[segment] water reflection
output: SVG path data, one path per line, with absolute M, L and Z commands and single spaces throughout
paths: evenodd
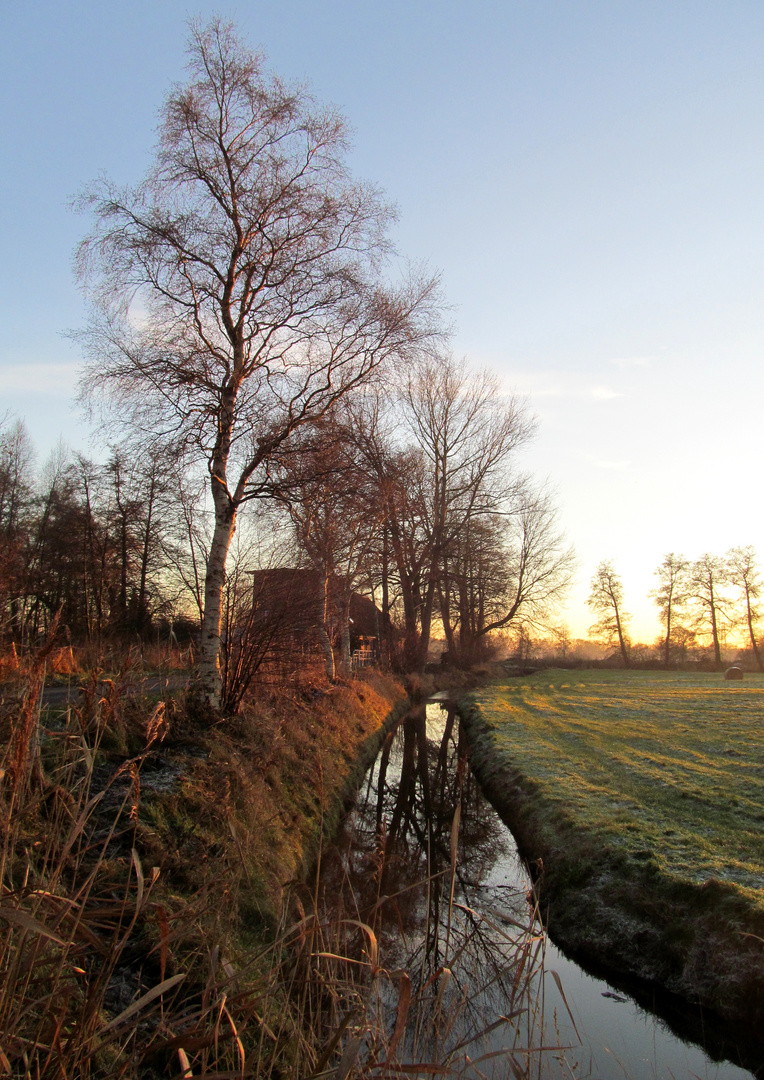
M 343 1024 L 351 1014 L 370 1075 L 403 1075 L 384 1071 L 383 1061 L 428 1062 L 449 1067 L 448 1075 L 468 1077 L 632 1077 L 699 1077 L 708 1080 L 731 1080 L 752 1075 L 731 1065 L 716 1066 L 697 1048 L 687 1046 L 600 980 L 592 979 L 550 946 L 538 925 L 533 895 L 512 836 L 483 796 L 468 765 L 465 741 L 455 714 L 432 705 L 412 710 L 388 736 L 336 844 L 324 856 L 318 897 L 322 924 L 335 927 L 332 945 L 322 950 L 338 966 L 337 956 L 356 953 L 352 990 L 346 990 Z M 330 998 L 336 1006 L 337 982 Z
M 388 737 L 335 849 L 325 857 L 321 878 L 324 908 L 336 911 L 338 907 L 373 930 L 380 965 L 392 978 L 376 978 L 379 1011 L 388 1013 L 387 1036 L 392 1040 L 400 1011 L 400 983 L 405 972 L 411 1001 L 404 1030 L 399 1030 L 399 1053 L 405 1060 L 447 1063 L 457 1076 L 511 1075 L 509 1059 L 524 1076 L 532 1059 L 539 1057 L 543 1031 L 536 982 L 542 964 L 544 941 L 534 918 L 533 901 L 523 880 L 497 880 L 496 865 L 518 859 L 511 836 L 483 798 L 468 766 L 462 732 L 454 714 L 423 706 L 412 711 Z M 368 951 L 365 934 L 357 940 Z M 501 1051 L 499 1058 L 480 1059 Z

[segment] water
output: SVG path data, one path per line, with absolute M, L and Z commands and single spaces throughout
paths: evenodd
M 545 1080 L 557 1077 L 605 1080 L 741 1080 L 754 1074 L 729 1062 L 715 1062 L 699 1047 L 676 1036 L 660 1018 L 642 1008 L 626 993 L 584 971 L 549 942 L 539 925 L 529 879 L 511 834 L 484 797 L 469 769 L 458 721 L 435 704 L 412 712 L 382 750 L 366 780 L 334 850 L 325 856 L 321 878 L 322 901 L 330 913 L 342 910 L 348 932 L 343 948 L 355 944 L 367 961 L 373 946 L 368 1010 L 380 1017 L 387 1042 L 394 1041 L 402 1061 L 448 1063 L 456 1077 L 530 1076 Z M 360 932 L 360 921 L 371 929 Z

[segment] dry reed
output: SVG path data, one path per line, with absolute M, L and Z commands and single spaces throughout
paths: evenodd
M 507 929 L 461 907 L 454 898 L 456 843 L 448 875 L 434 875 L 426 888 L 445 891 L 449 915 L 444 961 L 429 971 L 419 948 L 404 965 L 388 966 L 378 931 L 352 905 L 329 916 L 318 911 L 318 886 L 304 911 L 284 904 L 281 921 L 268 936 L 252 936 L 239 912 L 251 892 L 249 838 L 241 838 L 232 817 L 224 819 L 232 851 L 212 884 L 191 864 L 184 871 L 196 888 L 180 889 L 147 838 L 141 817 L 147 766 L 172 724 L 170 702 L 138 705 L 123 689 L 133 669 L 128 661 L 113 681 L 87 681 L 79 703 L 52 714 L 40 708 L 41 679 L 5 717 L 6 752 L 0 773 L 0 813 L 4 830 L 0 855 L 0 1074 L 25 1080 L 95 1080 L 99 1078 L 200 1077 L 326 1078 L 428 1076 L 482 1076 L 500 1060 L 493 1050 L 475 1051 L 498 1025 L 512 1029 L 511 1046 L 502 1052 L 502 1069 L 530 1077 L 539 1031 L 535 985 L 543 945 L 531 912 L 527 927 Z M 475 1027 L 459 969 L 467 947 L 457 923 L 501 943 L 492 976 L 510 996 L 502 1018 L 491 1026 Z M 19 769 L 16 758 L 31 715 L 39 767 Z

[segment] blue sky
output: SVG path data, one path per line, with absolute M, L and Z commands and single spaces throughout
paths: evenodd
M 340 106 L 354 127 L 354 172 L 381 185 L 400 210 L 394 237 L 403 255 L 440 269 L 457 327 L 455 349 L 526 393 L 542 424 L 526 464 L 557 487 L 563 524 L 578 551 L 582 571 L 568 612 L 572 628 L 581 633 L 591 620 L 582 602 L 596 562 L 610 557 L 621 571 L 636 635 L 649 639 L 658 632 L 648 597 L 654 567 L 669 550 L 693 556 L 750 542 L 763 551 L 759 435 L 763 382 L 764 6 L 757 2 L 585 1 L 479 3 L 286 0 L 229 4 L 36 2 L 25 7 L 0 0 L 0 406 L 24 417 L 43 458 L 59 437 L 86 449 L 86 430 L 71 401 L 80 356 L 64 333 L 83 324 L 83 306 L 71 271 L 72 251 L 88 224 L 68 208 L 72 197 L 102 171 L 122 184 L 138 180 L 150 160 L 159 105 L 172 82 L 182 80 L 187 17 L 221 14 L 286 78 L 308 81 L 317 97 Z

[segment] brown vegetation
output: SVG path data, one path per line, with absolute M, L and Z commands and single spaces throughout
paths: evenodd
M 360 779 L 362 767 L 401 688 L 376 676 L 330 687 L 308 676 L 277 692 L 261 691 L 231 724 L 214 726 L 171 696 L 154 702 L 124 693 L 124 681 L 89 679 L 77 707 L 39 711 L 39 700 L 14 701 L 7 687 L 2 706 L 2 744 L 8 748 L 0 778 L 4 841 L 0 860 L 0 1070 L 17 1077 L 99 1077 L 171 1074 L 308 1075 L 319 1056 L 290 991 L 289 942 L 306 930 L 290 928 L 290 886 L 316 857 L 324 831 L 334 827 L 342 800 Z

